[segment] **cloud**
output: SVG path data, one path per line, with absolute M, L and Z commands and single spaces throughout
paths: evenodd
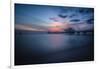
M 74 30 L 79 31 L 84 31 L 93 30 L 94 26 L 93 24 L 81 23 L 77 24 L 71 24 L 71 26 Z
M 23 24 L 15 24 L 15 29 L 18 30 L 31 31 L 46 31 L 44 29 L 34 28 L 33 25 Z
M 76 17 L 78 15 L 76 14 L 72 14 L 68 17 L 71 18 Z
M 65 18 L 69 16 L 62 14 L 57 15 L 62 18 Z
M 79 10 L 79 13 L 84 14 L 93 13 L 94 11 L 94 9 L 92 8 L 88 8 L 90 9 L 84 8 L 83 10 L 83 8 Z
M 79 22 L 81 20 L 79 19 L 73 19 L 69 21 L 73 22 Z
M 92 18 L 85 21 L 89 24 L 93 24 L 94 22 L 94 18 Z

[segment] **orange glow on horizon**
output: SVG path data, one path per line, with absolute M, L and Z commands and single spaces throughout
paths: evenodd
M 64 31 L 63 27 L 64 29 L 64 24 L 59 22 L 55 22 L 51 24 L 49 30 L 51 32 L 63 32 Z

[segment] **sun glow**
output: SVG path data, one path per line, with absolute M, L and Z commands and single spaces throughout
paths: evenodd
M 54 32 L 63 32 L 64 30 L 64 24 L 59 22 L 53 22 L 55 23 L 51 23 L 49 30 L 49 31 Z

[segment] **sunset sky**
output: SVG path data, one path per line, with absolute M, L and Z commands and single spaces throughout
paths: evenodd
M 15 4 L 15 28 L 21 30 L 39 31 L 53 31 L 55 32 L 64 31 L 64 29 L 66 29 L 70 27 L 70 26 L 77 30 L 77 26 L 76 28 L 77 25 L 78 27 L 79 28 L 83 30 L 86 29 L 93 29 L 94 20 L 93 16 L 94 18 L 94 9 L 92 8 L 87 8 L 73 7 L 69 7 L 65 6 L 67 7 L 55 6 L 49 6 L 39 5 L 19 4 Z

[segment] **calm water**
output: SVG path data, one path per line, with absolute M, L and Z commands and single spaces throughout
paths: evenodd
M 59 34 L 16 34 L 15 39 L 15 65 L 19 65 L 34 64 L 49 63 L 66 62 L 83 61 L 88 61 L 93 60 L 93 36 L 91 35 L 75 35 Z

